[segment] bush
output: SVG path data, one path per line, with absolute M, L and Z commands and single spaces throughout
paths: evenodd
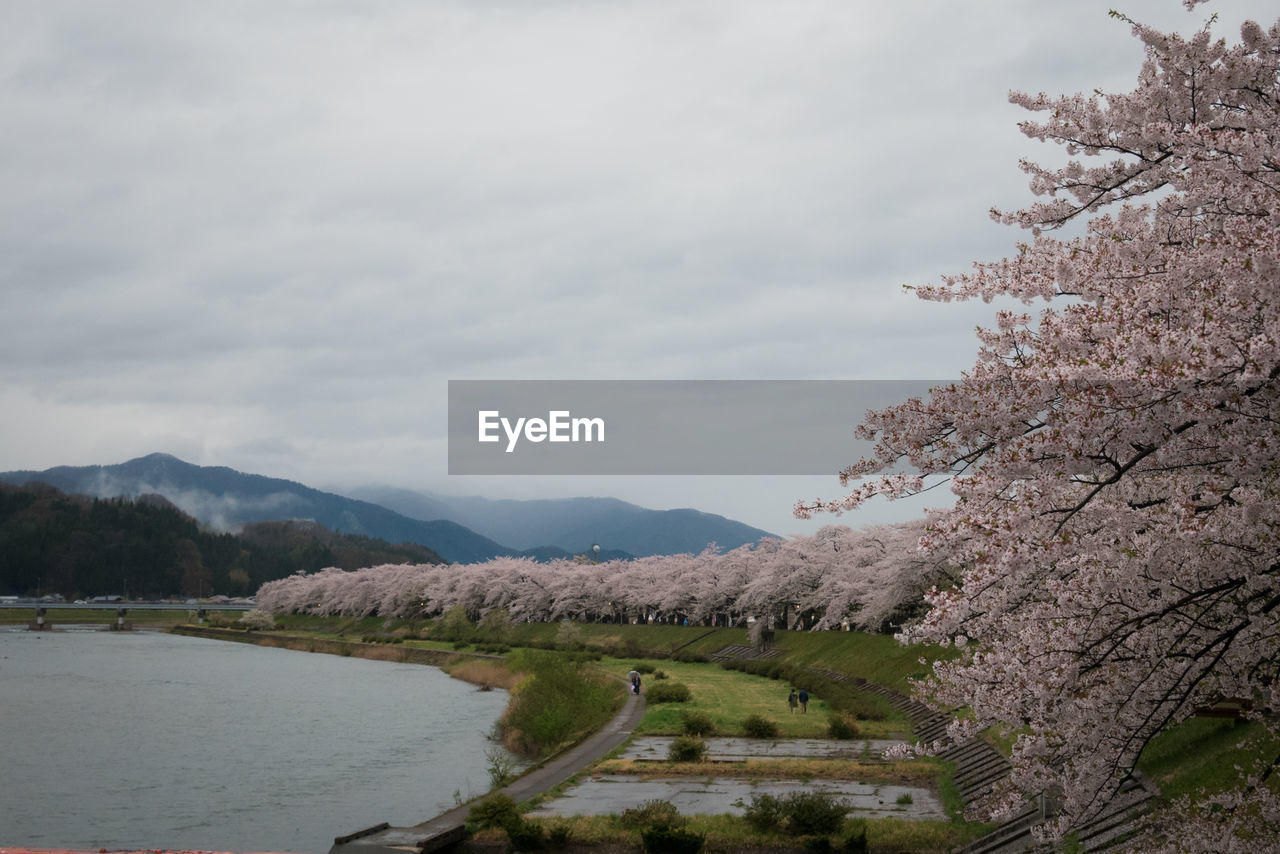
M 855 819 L 852 823 L 852 829 L 843 846 L 842 850 L 848 854 L 868 854 L 867 831 L 867 825 L 865 819 Z
M 752 795 L 751 802 L 744 809 L 744 818 L 751 827 L 757 831 L 763 833 L 780 829 L 785 819 L 781 801 L 776 797 L 767 793 L 759 795 Z
M 664 671 L 658 670 L 653 673 L 653 679 L 658 680 L 664 680 L 668 678 L 668 675 Z
M 775 721 L 757 714 L 753 714 L 744 719 L 742 726 L 743 731 L 746 736 L 756 738 L 777 738 L 781 733 Z
M 543 847 L 545 839 L 541 825 L 535 822 L 526 821 L 518 817 L 515 821 L 505 826 L 506 832 L 515 851 L 530 851 L 537 850 Z
M 787 816 L 786 830 L 790 835 L 827 834 L 839 831 L 850 808 L 847 802 L 828 791 L 795 792 L 782 799 L 782 806 Z
M 268 630 L 276 628 L 274 617 L 270 612 L 258 609 L 254 609 L 248 611 L 241 616 L 238 622 L 242 624 L 245 629 L 262 630 Z
M 670 801 L 659 799 L 645 801 L 641 808 L 625 809 L 619 820 L 624 827 L 635 828 L 666 826 L 674 826 L 682 823 L 683 819 L 679 815 L 677 808 Z
M 688 651 L 682 650 L 672 656 L 673 660 L 683 663 L 707 663 L 709 660 L 705 655 Z
M 476 627 L 468 618 L 465 607 L 459 605 L 453 607 L 443 614 L 436 626 L 437 633 L 446 640 L 455 641 L 460 641 L 471 637 Z
M 654 672 L 656 666 L 646 663 L 639 663 L 634 665 L 632 669 L 642 674 L 649 674 Z
M 675 762 L 701 762 L 705 759 L 707 751 L 707 745 L 700 737 L 685 735 L 673 740 L 668 751 L 668 761 Z
M 828 725 L 828 736 L 833 739 L 844 740 L 858 738 L 860 735 L 860 731 L 856 725 L 843 715 L 835 715 L 830 718 Z
M 553 847 L 562 847 L 568 844 L 570 837 L 570 825 L 560 822 L 549 826 L 547 834 L 547 840 Z
M 686 684 L 670 682 L 668 683 L 651 685 L 647 692 L 647 702 L 652 703 L 675 702 L 688 702 L 692 696 L 690 690 Z
M 687 735 L 707 736 L 715 734 L 716 728 L 709 715 L 699 712 L 685 712 L 681 715 L 683 733 Z
M 485 798 L 473 806 L 469 812 L 466 823 L 476 829 L 484 829 L 497 827 L 503 828 L 521 820 L 515 801 L 508 796 L 501 794 L 494 794 Z
M 820 835 L 829 834 L 839 831 L 850 808 L 849 804 L 827 791 L 812 792 L 795 792 L 780 798 L 769 794 L 753 795 L 750 804 L 744 808 L 744 816 L 749 825 L 759 832 L 782 830 L 793 836 Z
M 514 691 L 500 723 L 504 744 L 514 752 L 530 756 L 543 755 L 579 733 L 601 725 L 611 717 L 622 688 L 599 674 L 579 667 L 562 655 L 530 650 L 516 650 L 509 661 L 512 670 L 530 674 Z
M 702 850 L 705 840 L 705 836 L 680 827 L 670 826 L 661 826 L 643 830 L 641 834 L 644 851 L 650 854 L 695 854 Z

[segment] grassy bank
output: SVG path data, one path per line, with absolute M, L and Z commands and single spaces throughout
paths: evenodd
M 865 828 L 869 851 L 902 854 L 943 854 L 982 835 L 990 827 L 981 825 L 965 825 L 952 822 L 906 820 L 894 818 L 850 819 L 836 832 L 816 836 L 796 837 L 777 832 L 759 832 L 736 815 L 687 815 L 680 828 L 705 837 L 705 852 L 797 852 L 839 849 L 822 847 L 820 841 L 834 842 L 837 847 L 857 828 Z M 528 823 L 540 828 L 544 838 L 562 839 L 571 851 L 642 852 L 642 829 L 630 824 L 622 815 L 527 819 Z M 507 835 L 503 830 L 484 830 L 462 844 L 460 850 L 471 852 L 507 851 Z

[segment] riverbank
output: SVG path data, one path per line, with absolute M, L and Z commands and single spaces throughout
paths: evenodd
M 355 640 L 340 640 L 285 634 L 272 631 L 258 631 L 180 624 L 169 629 L 173 634 L 253 644 L 261 646 L 401 663 L 424 664 L 447 670 L 451 667 L 466 660 L 478 660 L 502 661 L 502 656 L 481 653 L 449 651 L 402 644 L 369 643 Z

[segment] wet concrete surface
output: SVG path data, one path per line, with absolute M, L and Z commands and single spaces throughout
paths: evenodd
M 815 739 L 791 739 L 779 740 L 719 737 L 704 738 L 708 748 L 708 759 L 715 761 L 740 761 L 750 759 L 880 759 L 888 746 L 903 743 L 897 740 L 875 739 L 833 740 Z M 623 759 L 665 761 L 674 737 L 635 737 L 619 758 Z
M 643 779 L 625 775 L 596 775 L 572 788 L 562 797 L 546 803 L 530 816 L 559 816 L 621 814 L 625 809 L 639 807 L 646 801 L 657 799 L 670 801 L 683 814 L 731 814 L 742 815 L 752 796 L 767 793 L 779 797 L 794 792 L 830 791 L 852 804 L 851 817 L 895 817 L 908 820 L 932 819 L 946 820 L 947 816 L 936 796 L 928 789 L 908 786 L 867 784 L 851 781 L 822 780 L 800 781 L 758 781 L 718 778 Z M 898 798 L 910 794 L 912 803 L 900 804 Z

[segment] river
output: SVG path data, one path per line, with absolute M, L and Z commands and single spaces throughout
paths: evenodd
M 5 770 L 0 805 L 0 845 L 85 849 L 159 848 L 243 851 L 328 852 L 334 838 L 382 821 L 403 827 L 429 819 L 462 798 L 488 790 L 487 734 L 507 701 L 505 691 L 482 692 L 431 667 L 307 653 L 149 632 L 74 631 L 32 632 L 0 628 L 0 760 Z

